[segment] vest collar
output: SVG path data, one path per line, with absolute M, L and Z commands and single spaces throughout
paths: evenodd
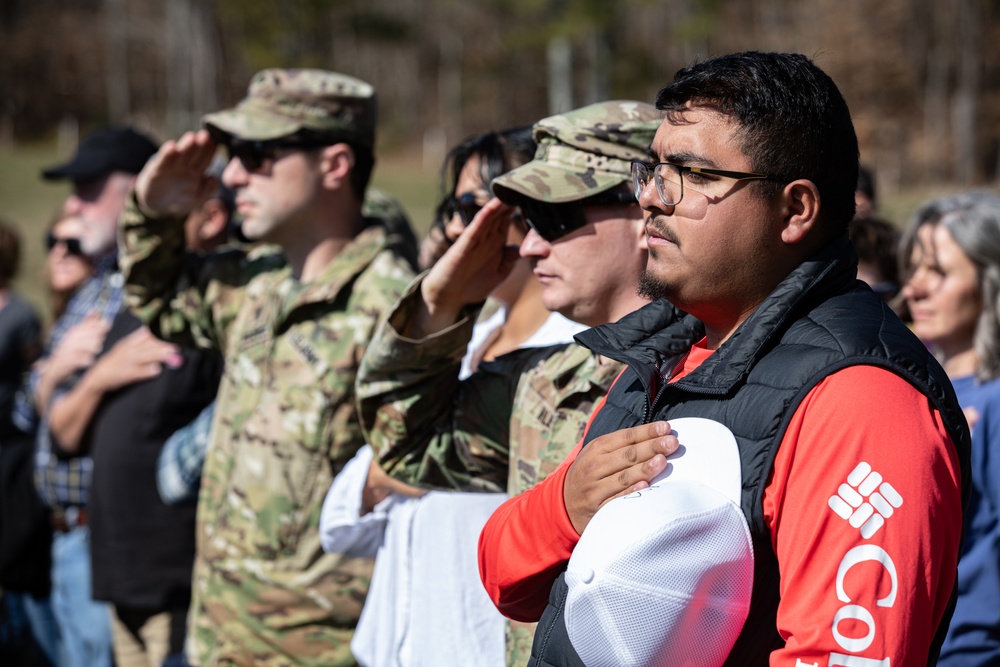
M 846 232 L 797 267 L 781 282 L 718 350 L 696 370 L 675 384 L 676 388 L 702 394 L 725 394 L 746 378 L 753 366 L 805 309 L 829 296 L 848 290 L 856 284 L 857 257 Z M 593 351 L 629 365 L 638 375 L 649 394 L 658 387 L 661 370 L 672 367 L 704 334 L 704 325 L 696 318 L 681 311 L 664 299 L 660 299 L 610 324 L 600 326 L 577 335 L 576 340 Z

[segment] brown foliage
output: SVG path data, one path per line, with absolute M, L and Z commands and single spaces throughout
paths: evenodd
M 1000 151 L 1000 19 L 996 4 L 987 0 L 743 0 L 600 1 L 482 0 L 476 3 L 451 0 L 173 0 L 170 12 L 154 0 L 35 1 L 0 0 L 0 115 L 12 120 L 17 138 L 50 132 L 59 119 L 70 114 L 86 125 L 140 118 L 167 137 L 195 124 L 205 108 L 237 101 L 252 71 L 267 66 L 312 66 L 346 71 L 375 83 L 380 95 L 382 138 L 387 143 L 420 146 L 429 129 L 437 128 L 451 144 L 472 132 L 530 122 L 549 113 L 546 49 L 555 37 L 571 44 L 573 105 L 585 104 L 600 97 L 651 99 L 678 67 L 715 54 L 747 49 L 799 51 L 811 56 L 839 82 L 853 110 L 864 162 L 874 166 L 890 187 L 930 177 L 967 183 L 995 179 Z M 122 35 L 114 39 L 108 12 L 117 5 Z

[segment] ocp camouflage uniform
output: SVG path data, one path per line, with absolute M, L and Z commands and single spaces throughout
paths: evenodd
M 405 330 L 419 301 L 419 282 L 415 282 L 374 337 L 358 376 L 358 392 L 364 426 L 383 466 L 395 477 L 411 483 L 442 488 L 520 492 L 534 485 L 554 469 L 580 438 L 594 400 L 602 396 L 621 366 L 574 345 L 518 350 L 481 365 L 476 373 L 461 383 L 458 374 L 478 308 L 466 307 L 461 320 L 447 329 L 417 342 L 396 333 Z M 557 203 L 581 200 L 631 181 L 631 159 L 643 159 L 663 115 L 651 105 L 634 101 L 613 101 L 595 104 L 538 121 L 532 130 L 539 147 L 533 160 L 493 180 L 492 188 L 502 200 L 519 197 Z
M 303 286 L 294 279 L 279 249 L 269 245 L 248 254 L 232 251 L 202 263 L 183 255 L 183 228 L 180 220 L 149 220 L 132 203 L 123 217 L 126 251 L 121 260 L 127 272 L 130 305 L 159 337 L 181 343 L 219 348 L 226 360 L 199 498 L 198 519 L 199 532 L 192 608 L 194 657 L 201 665 L 354 665 L 349 645 L 369 584 L 374 561 L 322 552 L 318 531 L 321 505 L 334 476 L 364 442 L 354 403 L 354 379 L 366 345 L 381 314 L 391 306 L 413 274 L 409 266 L 389 244 L 384 226 L 376 219 L 343 250 L 317 280 Z
M 454 326 L 419 341 L 402 337 L 419 301 L 419 281 L 415 281 L 372 340 L 358 375 L 358 395 L 364 428 L 381 464 L 393 477 L 422 486 L 468 490 L 506 491 L 513 496 L 533 486 L 553 471 L 581 438 L 593 405 L 605 394 L 623 366 L 575 344 L 517 350 L 480 365 L 477 372 L 464 381 L 457 380 L 460 366 L 479 308 L 468 307 Z M 630 159 L 643 159 L 663 115 L 650 105 L 629 100 L 597 104 L 539 121 L 533 131 L 539 146 L 534 160 L 492 181 L 495 193 L 508 202 L 501 190 L 547 202 L 575 201 L 607 190 L 630 180 Z M 507 646 L 507 665 L 525 665 L 530 655 L 534 624 L 509 622 Z
M 446 331 L 417 342 L 396 333 L 407 322 L 419 298 L 420 280 L 413 282 L 387 322 L 377 329 L 358 375 L 358 400 L 369 440 L 387 471 L 400 480 L 427 487 L 517 493 L 532 487 L 556 468 L 580 438 L 594 401 L 603 396 L 622 365 L 594 354 L 576 344 L 519 349 L 482 364 L 467 380 L 458 381 L 460 362 L 467 347 L 478 308 L 467 309 L 462 319 Z
M 417 251 L 405 217 L 392 199 L 370 189 L 363 210 L 367 223 L 314 280 L 304 284 L 295 279 L 280 248 L 264 245 L 248 253 L 236 250 L 198 258 L 184 254 L 183 220 L 146 218 L 133 200 L 122 217 L 124 248 L 120 261 L 126 273 L 129 304 L 161 339 L 219 349 L 226 358 L 199 495 L 197 547 L 188 658 L 205 667 L 229 665 L 278 667 L 288 665 L 323 666 L 355 664 L 349 645 L 365 599 L 373 567 L 373 559 L 323 553 L 318 530 L 322 503 L 333 478 L 364 443 L 355 402 L 354 381 L 363 353 L 378 320 L 391 307 L 414 274 L 409 261 Z M 374 128 L 373 92 L 370 85 L 347 76 L 316 70 L 266 70 L 253 77 L 247 97 L 234 109 L 209 114 L 203 120 L 218 139 L 273 140 L 307 129 L 332 140 L 371 146 Z
M 447 331 L 418 342 L 398 336 L 419 297 L 419 281 L 415 281 L 386 323 L 379 327 L 367 351 L 358 378 L 358 396 L 369 441 L 392 476 L 416 485 L 463 490 L 508 491 L 512 496 L 533 486 L 556 468 L 580 439 L 595 401 L 603 397 L 623 366 L 575 344 L 515 350 L 483 364 L 466 381 L 457 381 L 461 361 L 479 309 L 468 309 L 463 319 Z M 534 624 L 512 622 L 507 641 L 508 664 L 525 664 L 530 653 Z

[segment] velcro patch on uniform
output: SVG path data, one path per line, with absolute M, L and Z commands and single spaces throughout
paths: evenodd
M 288 334 L 287 339 L 292 348 L 296 351 L 309 366 L 314 369 L 318 376 L 322 376 L 329 370 L 329 366 L 320 355 L 316 348 L 309 339 L 296 330 Z

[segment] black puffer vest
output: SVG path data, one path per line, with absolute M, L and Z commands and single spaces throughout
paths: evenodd
M 705 417 L 724 423 L 735 435 L 740 451 L 743 480 L 742 507 L 752 534 L 755 558 L 754 586 L 748 619 L 726 665 L 767 665 L 769 653 L 783 645 L 775 627 L 779 590 L 778 566 L 763 514 L 763 495 L 779 444 L 798 405 L 815 385 L 836 371 L 855 365 L 878 366 L 899 375 L 927 396 L 940 413 L 956 447 L 960 461 L 964 503 L 968 499 L 969 433 L 945 371 L 873 291 L 856 280 L 856 256 L 846 236 L 794 270 L 718 350 L 691 374 L 669 385 L 661 378 L 664 370 L 672 369 L 703 335 L 701 323 L 661 300 L 615 322 L 577 335 L 577 341 L 597 352 L 628 364 L 584 438 L 587 442 L 600 435 L 658 419 Z M 536 631 L 530 667 L 583 666 L 566 633 L 563 611 L 567 589 L 561 574 L 551 590 L 549 602 Z M 934 664 L 954 603 L 954 594 L 933 645 L 928 664 Z

